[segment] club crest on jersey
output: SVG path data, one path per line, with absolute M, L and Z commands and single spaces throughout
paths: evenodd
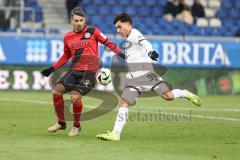
M 92 35 L 88 32 L 87 31 L 84 35 L 85 38 L 90 38 L 91 36 Z

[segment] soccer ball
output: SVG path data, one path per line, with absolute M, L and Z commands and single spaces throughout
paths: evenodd
M 100 68 L 96 74 L 96 79 L 98 84 L 105 85 L 109 84 L 111 81 L 111 73 L 110 69 L 106 68 Z

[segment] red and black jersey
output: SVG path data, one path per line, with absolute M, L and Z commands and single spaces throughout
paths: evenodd
M 95 72 L 99 69 L 99 58 L 100 58 L 98 50 L 98 42 L 99 42 L 106 46 L 115 53 L 117 54 L 121 54 L 121 49 L 115 44 L 107 39 L 107 38 L 98 28 L 94 27 L 85 27 L 81 32 L 77 33 L 73 31 L 70 32 L 64 35 L 64 53 L 61 57 L 53 66 L 54 69 L 58 69 L 66 63 L 71 59 L 71 69 L 79 71 L 80 70 L 84 70 L 88 71 Z

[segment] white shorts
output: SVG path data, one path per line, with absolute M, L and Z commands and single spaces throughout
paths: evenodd
M 170 90 L 168 85 L 163 81 L 162 77 L 161 77 L 154 71 L 136 71 L 134 72 L 128 72 L 126 76 L 124 87 L 121 97 L 123 99 L 128 102 L 129 105 L 134 105 L 136 102 L 137 96 L 138 98 L 142 91 L 153 91 L 160 95 L 161 96 L 166 92 Z

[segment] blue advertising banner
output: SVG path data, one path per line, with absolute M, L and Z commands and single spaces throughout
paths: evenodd
M 240 68 L 240 42 L 234 40 L 230 41 L 197 40 L 150 40 L 156 50 L 160 56 L 158 63 L 170 67 L 179 67 L 204 68 Z M 0 64 L 32 65 L 50 65 L 57 61 L 63 52 L 63 39 L 59 38 L 38 38 L 20 37 L 16 37 L 0 36 Z M 111 62 L 111 58 L 112 54 L 101 45 L 100 46 L 100 54 L 101 60 L 107 67 Z M 119 44 L 121 44 L 120 40 L 113 39 Z

